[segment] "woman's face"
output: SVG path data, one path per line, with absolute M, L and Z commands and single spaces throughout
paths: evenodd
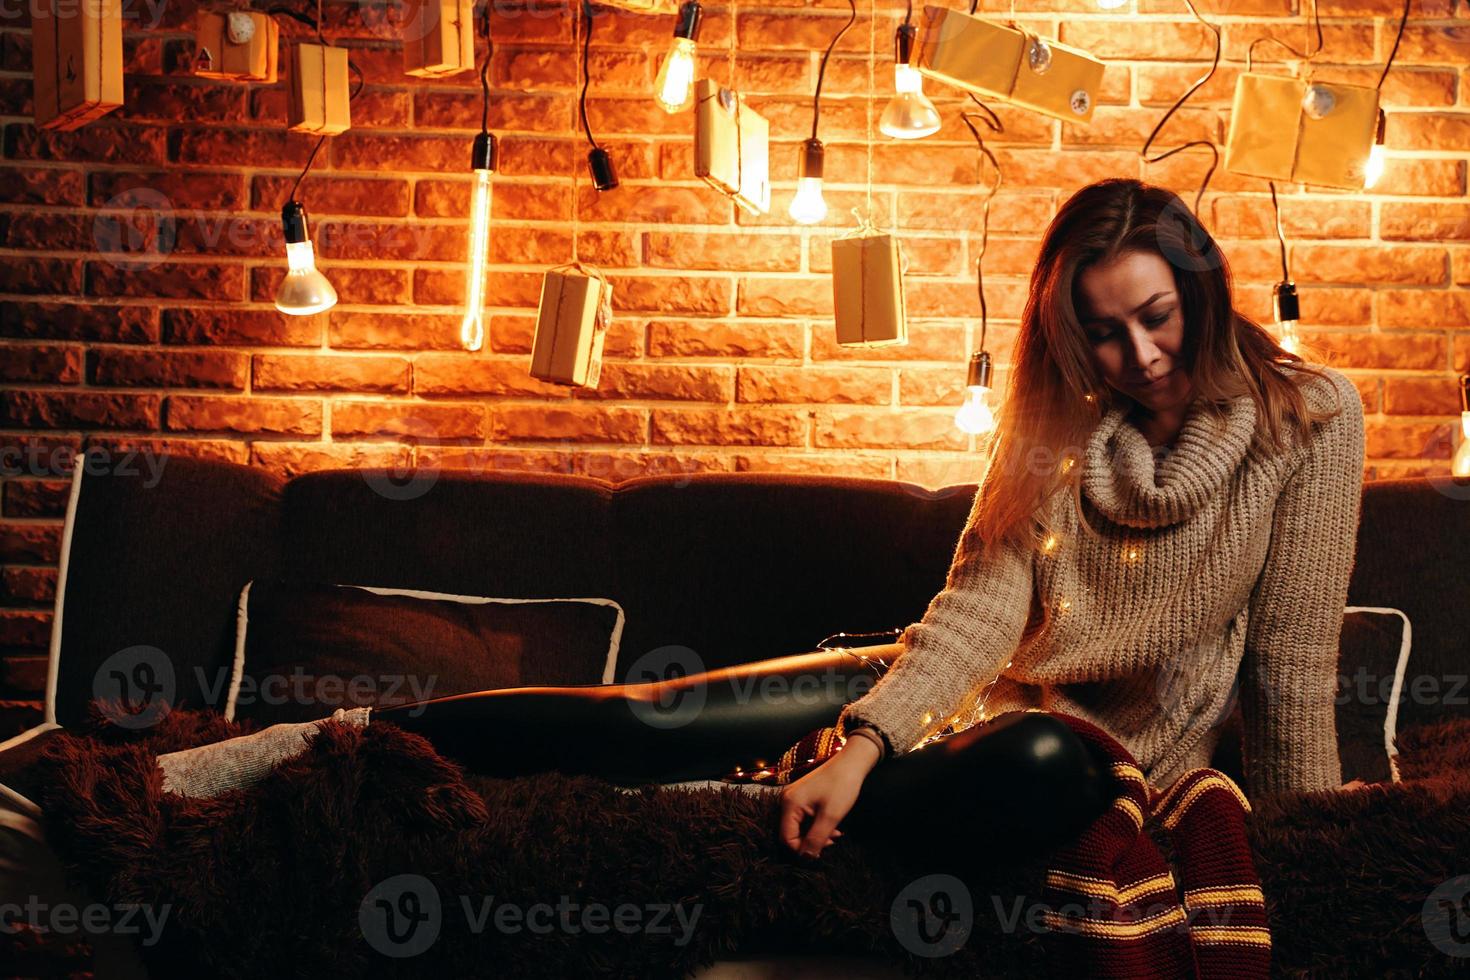
M 1187 403 L 1190 385 L 1184 355 L 1184 326 L 1181 303 L 1169 264 L 1157 253 L 1131 250 L 1111 262 L 1091 265 L 1078 274 L 1078 312 L 1096 368 L 1110 386 L 1153 412 L 1177 408 Z

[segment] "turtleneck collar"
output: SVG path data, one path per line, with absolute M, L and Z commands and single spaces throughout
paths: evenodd
M 1228 402 L 1224 429 L 1211 417 L 1197 398 L 1188 407 L 1172 451 L 1156 450 L 1127 416 L 1130 407 L 1126 404 L 1110 407 L 1086 441 L 1081 491 L 1103 515 L 1117 524 L 1145 528 L 1181 523 L 1221 491 L 1247 455 L 1256 428 L 1256 406 L 1249 394 L 1242 394 Z

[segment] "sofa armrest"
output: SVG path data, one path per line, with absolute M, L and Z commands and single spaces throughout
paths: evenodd
M 48 743 L 63 729 L 55 722 L 42 722 L 0 744 L 0 801 L 21 812 L 37 817 L 41 816 L 41 809 L 33 799 L 39 795 L 35 762 Z

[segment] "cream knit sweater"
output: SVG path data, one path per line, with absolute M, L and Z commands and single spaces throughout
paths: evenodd
M 1230 401 L 1223 431 L 1194 402 L 1170 451 L 1152 448 L 1121 406 L 1111 408 L 1086 440 L 1075 492 L 1100 540 L 1078 525 L 1073 492 L 1057 492 L 1042 506 L 1057 533 L 1032 553 L 1010 547 L 989 563 L 980 560 L 971 531 L 975 510 L 960 537 L 945 587 L 900 638 L 905 651 L 869 692 L 843 709 L 837 724 L 846 733 L 868 724 L 885 738 L 887 755 L 909 751 L 954 720 L 958 727 L 1025 707 L 1065 712 L 1094 722 L 1131 751 L 1154 789 L 1163 789 L 1190 768 L 1208 765 L 1237 693 L 1244 713 L 1244 773 L 1249 795 L 1341 786 L 1334 708 L 1339 638 L 1360 513 L 1364 454 L 1363 408 L 1353 382 L 1327 367 L 1331 385 L 1310 376 L 1304 393 L 1311 405 L 1344 407 L 1337 417 L 1314 425 L 1312 438 L 1274 454 L 1251 446 L 1257 423 L 1255 404 L 1247 394 Z M 1052 621 L 1021 642 L 1033 602 L 1049 605 Z M 980 717 L 972 709 L 993 680 Z

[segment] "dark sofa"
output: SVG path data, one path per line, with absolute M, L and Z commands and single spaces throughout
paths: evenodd
M 45 822 L 26 797 L 26 763 L 56 730 L 75 727 L 85 718 L 99 665 L 120 650 L 139 645 L 158 647 L 181 667 L 174 679 L 178 706 L 221 709 L 197 680 L 229 667 L 234 655 L 236 611 L 241 587 L 254 578 L 365 584 L 467 595 L 512 597 L 595 596 L 616 599 L 626 614 L 616 681 L 643 652 L 674 643 L 693 649 L 710 669 L 809 650 L 831 633 L 895 630 L 921 617 L 945 576 L 975 489 L 973 483 L 932 491 L 896 481 L 745 473 L 651 476 L 613 484 L 587 478 L 519 472 L 417 471 L 406 479 L 378 470 L 335 470 L 285 480 L 248 467 L 172 456 L 157 475 L 95 468 L 73 481 L 44 724 L 0 747 L 0 783 L 12 808 Z M 1470 492 L 1445 480 L 1426 478 L 1368 483 L 1348 604 L 1403 609 L 1413 624 L 1413 674 L 1438 678 L 1463 675 L 1466 665 L 1460 616 L 1470 595 Z M 1400 731 L 1470 714 L 1462 698 L 1404 698 L 1396 719 Z M 1239 777 L 1239 738 L 1222 738 L 1215 765 Z M 812 961 L 802 975 L 856 975 L 854 964 Z M 704 974 L 734 977 L 735 959 Z M 774 975 L 796 961 L 770 964 Z

